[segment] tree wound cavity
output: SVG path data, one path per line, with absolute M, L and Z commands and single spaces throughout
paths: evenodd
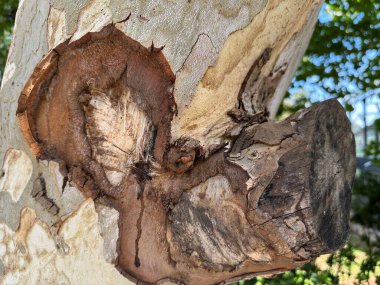
M 165 152 L 170 140 L 170 124 L 175 108 L 174 101 L 171 93 L 174 77 L 160 50 L 153 47 L 148 50 L 110 25 L 98 33 L 91 33 L 71 44 L 65 43 L 54 49 L 36 69 L 19 100 L 18 114 L 23 132 L 35 154 L 42 159 L 59 159 L 64 161 L 68 169 L 79 166 L 103 190 L 120 185 L 128 172 L 138 162 L 151 160 L 163 165 Z
M 162 283 L 165 279 L 175 283 L 196 284 L 210 284 L 289 270 L 311 260 L 317 255 L 335 250 L 343 245 L 347 238 L 351 190 L 355 167 L 354 143 L 348 120 L 342 107 L 334 100 L 327 101 L 297 113 L 282 122 L 271 122 L 266 118 L 240 122 L 242 130 L 238 136 L 228 137 L 233 143 L 229 151 L 218 150 L 206 157 L 198 141 L 187 137 L 171 142 L 171 122 L 177 110 L 172 94 L 175 78 L 160 49 L 152 47 L 147 49 L 111 25 L 96 33 L 90 33 L 74 43 L 63 43 L 50 52 L 36 68 L 20 96 L 17 114 L 24 137 L 34 154 L 41 159 L 56 160 L 66 167 L 68 180 L 92 199 L 102 196 L 120 213 L 117 268 L 126 276 L 149 283 Z M 260 116 L 253 108 L 251 116 Z

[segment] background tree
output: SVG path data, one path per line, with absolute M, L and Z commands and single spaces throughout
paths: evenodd
M 299 87 L 303 86 L 307 83 L 313 83 L 311 87 L 316 91 L 319 87 L 332 96 L 343 98 L 347 100 L 358 95 L 365 94 L 379 94 L 380 80 L 380 68 L 379 64 L 380 56 L 380 3 L 376 0 L 368 0 L 364 1 L 356 0 L 330 0 L 326 2 L 320 15 L 319 22 L 316 28 L 306 54 L 295 78 L 294 87 Z

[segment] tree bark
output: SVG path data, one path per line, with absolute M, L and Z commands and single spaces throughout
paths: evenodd
M 2 83 L 1 96 L 1 159 L 3 170 L 0 180 L 0 260 L 1 283 L 7 284 L 128 284 L 132 282 L 144 284 L 204 284 L 229 283 L 254 276 L 275 274 L 300 266 L 321 254 L 335 251 L 345 244 L 348 236 L 351 187 L 355 170 L 354 139 L 344 110 L 336 100 L 326 101 L 299 112 L 281 122 L 272 120 L 311 36 L 321 1 L 266 1 L 219 3 L 195 1 L 171 2 L 82 1 L 76 2 L 62 0 L 44 1 L 21 1 L 17 15 L 14 38 Z

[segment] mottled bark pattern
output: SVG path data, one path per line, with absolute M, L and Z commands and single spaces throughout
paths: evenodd
M 206 149 L 195 138 L 187 137 L 171 140 L 171 123 L 176 113 L 176 105 L 172 94 L 175 78 L 160 49 L 153 46 L 148 50 L 111 25 L 96 33 L 91 33 L 72 43 L 64 43 L 48 54 L 35 70 L 20 97 L 17 114 L 23 134 L 34 154 L 41 159 L 60 161 L 63 175 L 86 195 L 95 199 L 102 197 L 120 213 L 117 268 L 125 275 L 147 283 L 162 283 L 166 280 L 181 284 L 212 284 L 289 270 L 311 260 L 318 255 L 336 250 L 344 244 L 347 238 L 351 189 L 355 167 L 354 140 L 344 110 L 335 99 L 323 102 L 293 115 L 281 123 L 269 120 L 266 105 L 271 96 L 260 97 L 261 92 L 273 93 L 283 71 L 282 67 L 275 70 L 271 76 L 256 84 L 262 67 L 270 57 L 270 48 L 266 49 L 246 76 L 235 108 L 227 112 L 237 127 L 233 130 L 225 130 L 225 142 Z

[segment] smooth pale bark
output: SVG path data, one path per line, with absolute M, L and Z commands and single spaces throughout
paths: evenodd
M 277 273 L 302 265 L 320 254 L 338 249 L 347 241 L 350 193 L 354 169 L 353 135 L 343 109 L 336 101 L 329 101 L 296 114 L 279 124 L 271 121 L 308 44 L 322 1 L 271 0 L 207 2 L 201 1 L 107 1 L 31 0 L 20 2 L 13 41 L 2 83 L 0 111 L 1 115 L 0 160 L 3 164 L 3 174 L 0 179 L 0 253 L 3 284 L 57 284 L 128 284 L 132 282 L 204 284 L 227 283 L 254 276 Z

